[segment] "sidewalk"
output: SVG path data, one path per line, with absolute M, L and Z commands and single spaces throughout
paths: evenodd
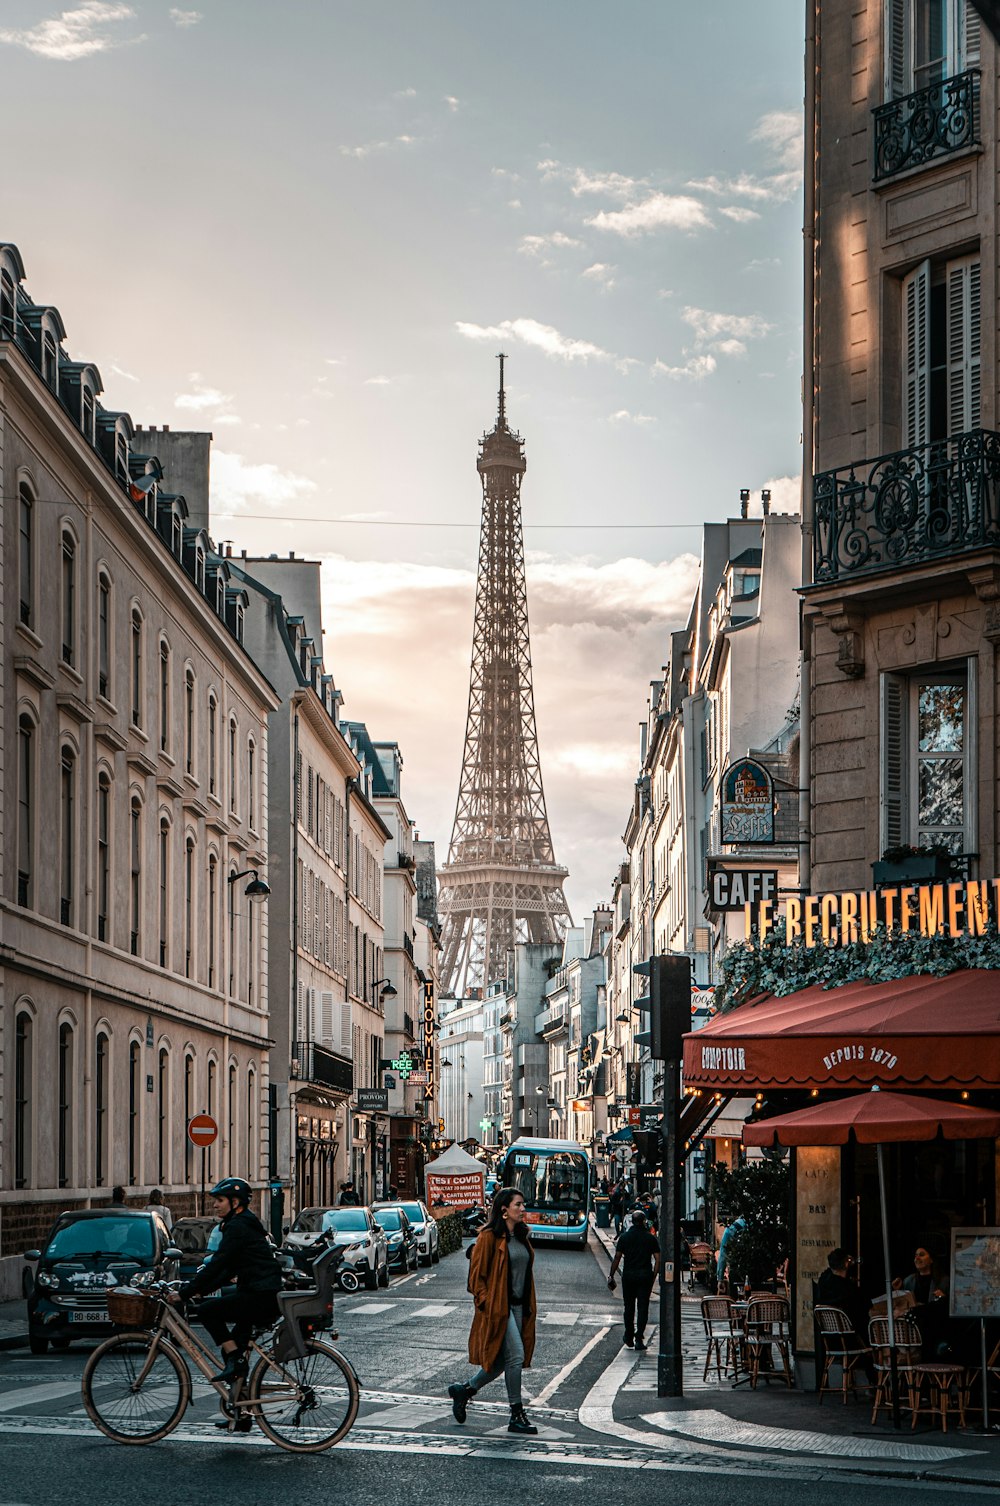
M 28 1327 L 25 1300 L 16 1300 L 0 1304 L 0 1350 L 6 1350 L 27 1347 L 28 1341 Z
M 755 1392 L 746 1383 L 734 1389 L 730 1378 L 702 1380 L 706 1344 L 700 1314 L 701 1289 L 691 1295 L 682 1289 L 682 1351 L 685 1395 L 681 1398 L 657 1397 L 657 1344 L 654 1332 L 649 1353 L 631 1356 L 624 1347 L 620 1356 L 620 1380 L 613 1404 L 614 1419 L 622 1426 L 647 1433 L 667 1448 L 671 1442 L 706 1445 L 736 1453 L 784 1453 L 820 1468 L 858 1473 L 1000 1487 L 1000 1436 L 981 1435 L 981 1395 L 974 1386 L 966 1431 L 950 1426 L 947 1434 L 921 1426 L 912 1432 L 907 1418 L 899 1434 L 882 1422 L 873 1428 L 867 1391 L 844 1404 L 838 1394 L 827 1394 L 821 1406 L 814 1390 L 790 1390 L 781 1382 L 760 1385 Z M 614 1255 L 613 1231 L 592 1229 L 608 1258 Z M 1000 1425 L 999 1408 L 990 1417 Z

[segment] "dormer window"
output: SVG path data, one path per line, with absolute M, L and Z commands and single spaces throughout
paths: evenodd
M 171 513 L 171 551 L 178 558 L 180 558 L 182 545 L 182 529 L 181 518 L 176 510 Z
M 81 425 L 82 431 L 89 442 L 93 445 L 95 437 L 95 399 L 94 394 L 90 387 L 84 384 L 81 393 Z
M 242 645 L 244 641 L 244 625 L 245 615 L 243 605 L 238 601 L 235 608 L 235 616 L 234 629 L 237 642 Z
M 738 570 L 733 572 L 733 597 L 746 597 L 754 595 L 759 591 L 760 583 L 760 572 L 755 570 Z
M 124 433 L 119 428 L 115 436 L 115 472 L 117 477 L 125 481 L 129 480 L 128 461 L 128 442 Z
M 206 556 L 204 547 L 199 543 L 195 549 L 195 565 L 194 576 L 196 587 L 204 594 L 206 579 Z
M 14 336 L 16 328 L 16 308 L 14 283 L 13 279 L 8 271 L 4 270 L 0 272 L 0 330 L 3 336 L 10 338 Z
M 55 340 L 51 333 L 46 330 L 43 334 L 42 347 L 42 373 L 43 379 L 50 388 L 57 391 L 58 383 L 58 370 L 57 349 Z
M 220 570 L 216 577 L 216 611 L 219 616 L 224 618 L 225 612 L 225 583 L 223 575 Z

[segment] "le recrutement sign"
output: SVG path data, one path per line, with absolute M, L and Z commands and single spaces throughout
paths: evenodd
M 979 937 L 1000 932 L 1000 878 L 922 884 L 886 886 L 870 891 L 851 891 L 787 897 L 780 901 L 762 901 L 744 906 L 745 928 L 748 941 L 756 934 L 761 940 L 773 931 L 776 919 L 784 917 L 786 945 L 800 944 L 808 948 L 868 943 L 877 928 L 928 937 Z

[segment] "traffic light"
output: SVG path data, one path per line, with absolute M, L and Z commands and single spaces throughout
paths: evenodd
M 650 1015 L 649 1045 L 651 1056 L 659 1061 L 679 1061 L 682 1054 L 682 1036 L 691 1030 L 691 959 L 685 954 L 658 954 L 633 966 L 633 972 L 649 979 L 649 993 L 635 1002 L 636 1006 Z M 645 1045 L 641 1035 L 637 1038 Z
M 632 1132 L 633 1142 L 640 1159 L 646 1166 L 653 1168 L 661 1164 L 663 1157 L 663 1147 L 659 1128 L 651 1129 L 641 1129 L 633 1128 Z

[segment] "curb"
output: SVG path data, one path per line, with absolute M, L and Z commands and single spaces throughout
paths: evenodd
M 4 1337 L 0 1337 L 0 1351 L 11 1350 L 28 1346 L 29 1342 L 29 1338 L 27 1332 L 26 1334 Z

